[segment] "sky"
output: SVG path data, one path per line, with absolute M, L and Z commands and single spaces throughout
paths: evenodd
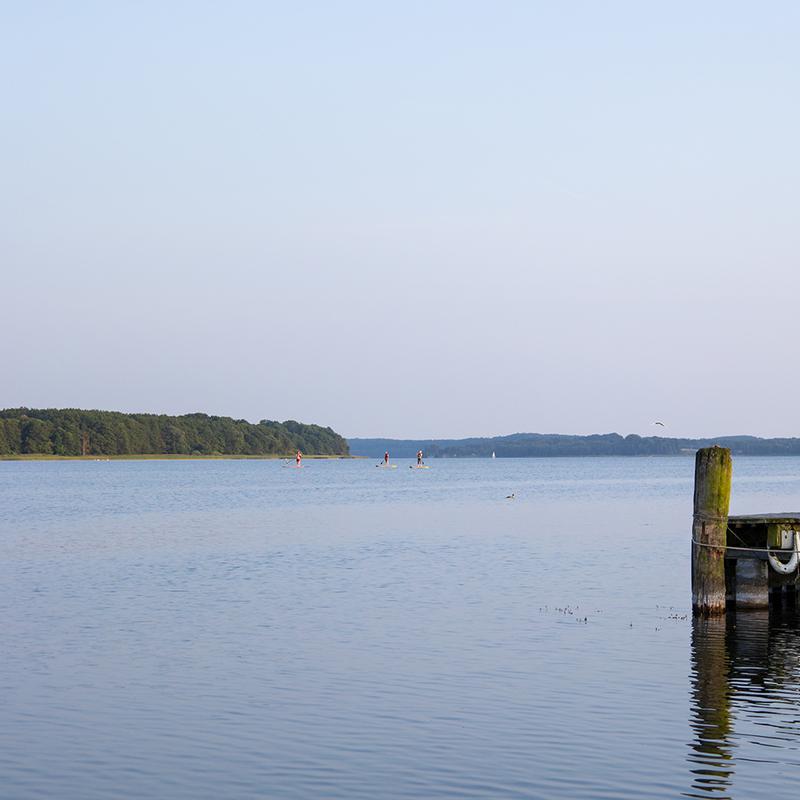
M 74 407 L 177 414 L 199 411 L 248 419 L 291 419 L 328 425 L 346 436 L 451 437 L 519 432 L 798 436 L 800 297 L 800 4 L 793 2 L 478 2 L 441 0 L 376 2 L 0 2 L 0 407 Z

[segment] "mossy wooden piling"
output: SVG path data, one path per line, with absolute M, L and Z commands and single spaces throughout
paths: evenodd
M 728 448 L 714 447 L 697 450 L 695 463 L 694 508 L 692 535 L 692 591 L 693 613 L 699 616 L 708 616 L 725 613 L 726 607 L 725 555 L 732 472 L 731 452 Z

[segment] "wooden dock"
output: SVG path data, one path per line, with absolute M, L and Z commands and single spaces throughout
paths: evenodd
M 767 608 L 771 602 L 796 603 L 800 571 L 796 567 L 788 573 L 778 572 L 770 562 L 770 556 L 781 564 L 790 565 L 794 546 L 794 534 L 800 531 L 800 513 L 729 516 L 728 521 L 727 539 L 725 555 L 726 600 L 738 608 Z
M 728 516 L 732 470 L 730 451 L 726 448 L 713 447 L 699 450 L 696 457 L 693 528 L 692 533 L 692 577 L 693 611 L 695 615 L 710 616 L 736 609 L 765 609 L 777 603 L 794 607 L 797 603 L 800 584 L 800 513 L 774 513 Z

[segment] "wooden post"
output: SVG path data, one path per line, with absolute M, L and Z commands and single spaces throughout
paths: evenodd
M 695 463 L 694 508 L 692 535 L 692 589 L 693 611 L 695 615 L 709 616 L 726 612 L 726 593 L 724 560 L 731 485 L 732 467 L 730 449 L 715 446 L 698 450 Z

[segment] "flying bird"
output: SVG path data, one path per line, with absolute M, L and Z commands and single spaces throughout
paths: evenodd
M 665 425 L 664 423 L 659 421 L 656 421 L 652 424 L 657 425 L 664 427 L 665 427 Z

